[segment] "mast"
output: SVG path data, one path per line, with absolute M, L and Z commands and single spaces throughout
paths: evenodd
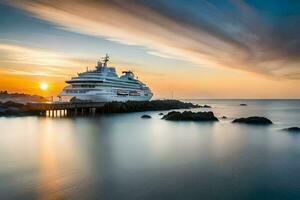
M 109 61 L 109 57 L 107 53 L 106 56 L 102 58 L 102 60 L 104 63 L 103 67 L 104 66 L 107 67 L 107 62 Z

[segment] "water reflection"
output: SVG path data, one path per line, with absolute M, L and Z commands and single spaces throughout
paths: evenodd
M 66 117 L 68 115 L 68 111 L 66 110 L 47 110 L 45 114 L 45 116 L 50 117 Z
M 39 139 L 38 143 L 39 149 L 38 148 L 39 156 L 38 160 L 39 162 L 39 176 L 37 188 L 37 197 L 42 200 L 47 199 L 66 199 L 70 195 L 69 190 L 78 184 L 85 173 L 84 164 L 86 163 L 80 158 L 79 149 L 76 145 L 74 133 L 74 124 L 70 120 L 58 121 L 45 118 L 40 121 L 38 131 L 38 135 Z
M 277 124 L 267 127 L 260 127 L 231 124 L 229 120 L 222 120 L 216 123 L 172 122 L 161 120 L 157 112 L 146 112 L 153 117 L 147 121 L 140 118 L 143 113 L 138 113 L 107 115 L 94 118 L 40 118 L 36 117 L 14 118 L 0 118 L 0 199 L 131 199 L 200 199 L 248 199 L 296 199 L 300 199 L 299 188 L 299 173 L 300 163 L 296 158 L 300 156 L 300 137 L 295 137 L 279 131 L 281 127 Z M 250 115 L 253 109 L 251 105 L 233 110 L 223 105 L 223 107 L 214 107 L 215 113 L 231 116 L 238 113 L 244 116 Z M 260 110 L 260 114 L 268 113 L 274 121 L 281 119 L 285 115 L 291 114 L 284 111 L 275 109 L 270 111 Z M 294 121 L 290 121 L 290 117 L 281 122 L 286 125 L 296 124 L 298 120 L 296 113 L 292 113 Z

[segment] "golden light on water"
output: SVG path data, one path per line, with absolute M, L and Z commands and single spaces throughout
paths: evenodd
M 46 83 L 40 83 L 40 89 L 45 91 L 46 90 L 48 89 L 48 84 Z

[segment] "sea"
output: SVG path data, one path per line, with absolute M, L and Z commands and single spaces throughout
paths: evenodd
M 95 117 L 58 118 L 44 117 L 0 117 L 0 199 L 7 200 L 30 200 L 34 199 L 47 200 L 91 200 L 95 199 L 112 200 L 247 200 L 283 200 L 300 199 L 300 134 L 286 132 L 281 129 L 300 125 L 300 100 L 184 100 L 202 105 L 206 104 L 212 107 L 191 109 L 193 111 L 212 111 L 221 120 L 217 122 L 180 122 L 168 121 L 161 119 L 160 112 L 167 113 L 168 111 L 159 111 L 113 114 L 107 114 Z M 275 123 L 269 126 L 248 125 L 232 123 L 233 118 L 264 115 Z M 143 119 L 139 117 L 144 114 L 152 115 L 152 119 Z M 246 106 L 240 106 L 243 102 Z

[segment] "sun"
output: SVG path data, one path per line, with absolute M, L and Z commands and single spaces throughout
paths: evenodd
M 45 91 L 46 90 L 48 89 L 48 84 L 46 83 L 41 83 L 40 85 L 40 89 Z

